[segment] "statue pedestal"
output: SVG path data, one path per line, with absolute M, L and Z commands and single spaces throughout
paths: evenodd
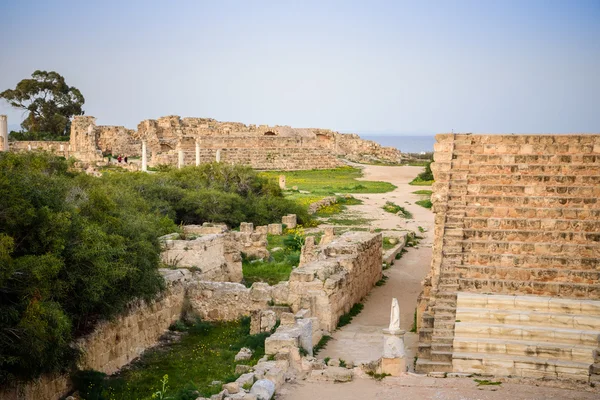
M 383 356 L 381 362 L 381 372 L 389 374 L 392 376 L 398 376 L 406 372 L 406 356 L 404 344 L 404 338 L 405 330 L 395 330 L 383 329 Z

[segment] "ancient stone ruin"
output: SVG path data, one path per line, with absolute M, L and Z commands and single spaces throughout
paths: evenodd
M 445 134 L 436 136 L 433 170 L 436 182 L 434 186 L 435 239 L 431 269 L 425 281 L 419 304 L 420 338 L 417 371 L 459 372 L 590 381 L 600 380 L 600 170 L 600 135 L 491 135 Z
M 222 122 L 206 118 L 181 118 L 177 116 L 168 116 L 153 120 L 145 120 L 139 123 L 136 131 L 120 126 L 96 126 L 96 118 L 89 116 L 75 116 L 72 121 L 70 142 L 34 141 L 16 141 L 10 143 L 10 150 L 16 151 L 44 150 L 67 157 L 74 157 L 83 162 L 90 163 L 103 162 L 103 155 L 126 155 L 130 157 L 141 157 L 141 169 L 146 170 L 148 166 L 169 165 L 181 167 L 216 161 L 231 164 L 241 164 L 264 170 L 290 170 L 334 168 L 344 165 L 337 156 L 343 156 L 352 160 L 381 160 L 389 162 L 398 162 L 402 159 L 400 151 L 390 147 L 383 147 L 372 141 L 364 140 L 353 134 L 344 134 L 324 129 L 292 128 L 288 126 L 246 125 L 234 122 Z M 4 115 L 4 126 L 0 118 L 0 135 L 6 130 L 6 119 Z

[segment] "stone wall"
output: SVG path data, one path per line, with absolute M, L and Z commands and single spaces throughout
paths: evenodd
M 322 329 L 332 331 L 336 328 L 339 317 L 349 311 L 352 305 L 361 301 L 370 291 L 375 284 L 382 276 L 382 234 L 373 234 L 365 232 L 348 232 L 323 246 L 312 247 L 310 241 L 304 246 L 300 266 L 292 272 L 289 282 L 289 295 L 288 302 L 295 313 L 303 308 L 311 311 L 311 315 L 318 318 Z
M 80 369 L 94 369 L 109 374 L 113 373 L 139 356 L 147 349 L 157 344 L 160 338 L 172 323 L 180 319 L 183 309 L 187 281 L 190 277 L 190 273 L 186 271 L 179 271 L 163 270 L 162 272 L 167 282 L 167 290 L 158 297 L 156 301 L 149 304 L 141 301 L 132 303 L 127 311 L 113 320 L 101 322 L 92 333 L 78 340 L 76 344 L 83 352 L 83 357 L 79 365 Z M 67 394 L 71 389 L 71 383 L 67 375 L 44 375 L 38 379 L 28 383 L 16 383 L 12 386 L 0 389 L 0 398 L 4 400 L 56 400 Z
M 242 281 L 242 266 L 240 252 L 233 233 L 211 234 L 202 236 L 189 240 L 176 239 L 173 235 L 162 236 L 161 241 L 163 248 L 161 255 L 162 263 L 174 268 L 190 268 L 196 272 L 199 279 L 211 281 L 238 282 Z
M 600 135 L 481 135 L 448 134 L 438 135 L 432 167 L 436 182 L 432 199 L 435 216 L 435 236 L 431 269 L 424 282 L 424 290 L 419 302 L 420 336 L 418 371 L 453 371 L 453 359 L 457 357 L 453 344 L 456 332 L 456 315 L 457 293 L 471 292 L 480 294 L 537 296 L 570 299 L 600 300 L 599 272 L 597 267 L 600 263 L 600 204 L 597 200 L 600 189 Z M 529 365 L 543 365 L 550 357 L 542 352 L 527 356 Z M 558 309 L 547 313 L 546 318 L 562 318 Z M 512 328 L 525 332 L 520 325 Z M 488 338 L 502 340 L 501 335 Z M 550 376 L 565 377 L 565 373 Z

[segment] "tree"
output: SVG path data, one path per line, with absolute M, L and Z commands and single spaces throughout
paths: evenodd
M 45 133 L 52 137 L 58 138 L 69 136 L 70 126 L 70 118 L 75 115 L 84 115 L 82 108 L 85 99 L 77 88 L 68 86 L 63 76 L 53 71 L 48 72 L 37 70 L 32 75 L 32 79 L 24 79 L 19 82 L 15 89 L 8 89 L 0 93 L 0 97 L 6 100 L 11 106 L 25 110 L 29 113 L 21 125 L 23 129 L 31 133 Z

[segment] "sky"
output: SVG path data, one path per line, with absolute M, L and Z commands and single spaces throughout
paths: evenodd
M 0 90 L 11 88 L 36 70 L 53 70 L 64 76 L 68 84 L 79 88 L 85 98 L 84 113 L 96 117 L 99 125 L 122 125 L 134 129 L 141 120 L 169 115 L 212 118 L 246 123 L 328 128 L 345 132 L 424 135 L 442 132 L 534 133 L 600 132 L 600 0 L 440 1 L 284 1 L 154 1 L 150 0 L 58 1 L 0 0 Z M 0 100 L 0 113 L 9 115 L 9 126 L 16 128 L 24 114 Z

